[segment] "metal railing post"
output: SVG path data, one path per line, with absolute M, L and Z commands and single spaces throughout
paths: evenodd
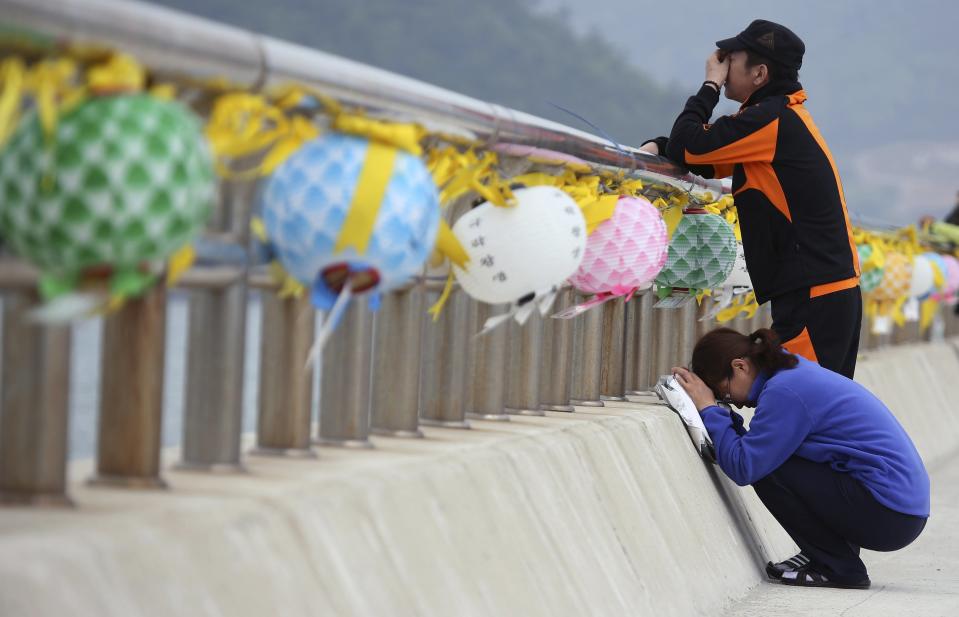
M 649 383 L 649 378 L 652 347 L 652 308 L 654 297 L 651 292 L 647 291 L 637 294 L 627 305 L 626 316 L 625 383 L 626 395 L 637 395 L 650 390 L 653 384 Z
M 190 290 L 186 387 L 182 460 L 177 465 L 177 469 L 219 472 L 238 472 L 244 469 L 240 459 L 242 426 L 247 300 L 247 287 L 244 279 L 239 282 L 220 289 Z
M 594 308 L 574 318 L 573 371 L 571 394 L 571 401 L 574 405 L 591 406 L 604 406 L 601 397 L 601 378 L 603 315 L 601 310 Z M 588 296 L 580 296 L 583 300 Z
M 673 312 L 675 319 L 672 325 L 676 332 L 675 362 L 677 366 L 688 366 L 691 361 L 692 352 L 695 344 L 697 304 L 694 299 Z
M 919 324 L 917 320 L 916 322 L 906 322 L 903 326 L 894 328 L 892 335 L 892 344 L 897 345 L 909 344 L 917 341 L 920 339 L 919 330 Z
M 214 289 L 195 289 L 190 292 L 187 363 L 182 460 L 177 464 L 178 469 L 218 472 L 242 472 L 241 452 L 246 328 L 248 301 L 246 276 L 241 276 L 233 283 Z M 249 237 L 249 221 L 256 185 L 255 181 L 224 181 L 220 182 L 220 200 L 209 229 L 230 232 L 244 245 Z
M 653 343 L 652 348 L 653 361 L 650 366 L 650 383 L 654 385 L 660 376 L 668 373 L 674 365 L 673 349 L 675 349 L 677 332 L 674 327 L 675 319 L 675 309 L 654 308 L 652 312 L 653 316 Z
M 546 415 L 540 408 L 540 376 L 543 346 L 544 319 L 536 309 L 523 326 L 511 320 L 509 326 L 505 383 L 505 406 L 507 413 L 522 415 Z
M 859 347 L 860 351 L 870 350 L 874 349 L 874 338 L 871 332 L 870 322 L 867 317 L 863 314 L 860 330 L 860 343 Z
M 27 321 L 25 313 L 38 303 L 35 291 L 17 290 L 6 292 L 3 297 L 3 338 L 0 410 L 0 504 L 50 506 L 71 506 L 72 502 L 67 494 L 68 395 L 69 391 L 71 334 L 69 325 L 49 326 L 33 324 Z
M 424 314 L 422 318 L 427 321 L 423 334 L 422 358 L 420 380 L 420 423 L 425 426 L 470 429 L 470 424 L 465 419 L 469 386 L 467 376 L 470 340 L 472 334 L 469 330 L 471 300 L 461 289 L 454 289 L 442 313 L 435 323 L 429 315 Z
M 374 316 L 368 307 L 368 297 L 360 295 L 352 298 L 349 305 L 344 311 L 335 331 L 331 334 L 322 352 L 319 425 L 319 445 L 334 446 L 353 448 L 370 448 L 373 444 L 369 441 L 370 425 L 373 327 Z
M 472 389 L 467 417 L 473 419 L 500 421 L 507 421 L 511 418 L 505 411 L 505 374 L 508 326 L 504 324 L 481 336 L 476 336 L 488 318 L 505 312 L 507 306 L 492 306 L 487 304 L 477 303 L 474 312 L 475 319 L 471 325 L 470 334 L 473 338 L 472 345 L 471 373 Z
M 540 382 L 540 408 L 544 410 L 570 412 L 576 411 L 569 403 L 570 399 L 573 362 L 573 321 L 569 319 L 555 319 L 548 316 L 544 319 Z M 573 306 L 575 299 L 575 291 L 568 287 L 559 291 L 555 306 L 549 313 L 552 314 Z
M 424 292 L 422 283 L 416 283 L 387 294 L 383 298 L 374 320 L 373 366 L 371 424 L 373 434 L 396 437 L 419 438 L 424 436 L 418 426 L 421 349 L 424 314 Z
M 166 313 L 166 289 L 159 285 L 141 298 L 129 302 L 116 313 L 105 317 L 103 331 L 100 405 L 96 473 L 89 483 L 134 488 L 166 488 L 166 482 L 160 477 Z
M 625 343 L 626 329 L 626 306 L 625 299 L 621 297 L 606 302 L 601 308 L 603 312 L 602 341 L 602 353 L 600 384 L 601 400 L 625 401 L 625 391 L 626 347 Z
M 951 338 L 959 334 L 959 319 L 955 312 L 955 306 L 946 304 L 944 316 L 945 318 L 945 335 L 947 338 Z
M 316 312 L 307 298 L 281 298 L 271 291 L 261 293 L 262 314 L 257 433 L 257 444 L 250 454 L 315 458 L 316 452 L 311 443 L 313 371 L 305 369 L 305 365 L 315 333 Z

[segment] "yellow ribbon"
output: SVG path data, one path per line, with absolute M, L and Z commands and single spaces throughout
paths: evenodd
M 277 293 L 280 298 L 301 298 L 305 292 L 305 287 L 287 272 L 278 261 L 273 261 L 269 266 L 272 278 L 281 285 Z
M 170 101 L 175 99 L 176 95 L 176 89 L 175 85 L 168 83 L 160 83 L 162 84 L 157 84 L 150 88 L 149 93 L 151 96 L 158 99 Z
M 355 187 L 354 195 L 345 220 L 337 238 L 334 251 L 339 252 L 352 246 L 359 254 L 365 254 L 388 185 L 393 172 L 397 154 L 396 147 L 375 141 L 369 141 L 366 156 Z
M 508 181 L 500 176 L 495 167 L 499 159 L 495 152 L 487 152 L 479 156 L 471 149 L 465 152 L 460 152 L 452 146 L 431 152 L 427 163 L 435 182 L 440 189 L 440 201 L 444 206 L 454 201 L 470 191 L 474 191 L 487 201 L 495 205 L 504 207 L 512 204 L 514 200 Z
M 529 186 L 552 186 L 559 187 L 563 185 L 564 181 L 562 177 L 541 172 L 531 172 L 513 177 L 510 182 L 523 184 Z
M 591 235 L 598 225 L 605 221 L 610 219 L 613 215 L 619 199 L 620 195 L 603 195 L 597 199 L 581 207 L 587 226 L 587 235 Z
M 736 317 L 741 309 L 740 300 L 737 299 L 728 307 L 718 312 L 715 317 L 716 322 L 721 323 L 727 323 Z
M 625 179 L 620 181 L 617 187 L 617 191 L 619 194 L 632 196 L 634 197 L 639 195 L 642 193 L 644 186 L 642 181 L 638 179 Z
M 21 58 L 13 57 L 5 60 L 0 65 L 0 148 L 6 143 L 18 124 L 25 73 L 25 67 Z
M 146 72 L 138 62 L 129 55 L 118 53 L 112 55 L 109 60 L 104 63 L 91 68 L 87 75 L 87 87 L 96 94 L 123 92 L 139 92 L 143 90 L 146 82 Z
M 747 318 L 752 318 L 759 307 L 755 293 L 751 291 L 739 298 L 735 299 L 730 306 L 716 314 L 716 321 L 720 323 L 725 323 L 732 320 L 741 313 L 744 313 Z
M 671 239 L 676 229 L 680 224 L 683 215 L 681 207 L 675 206 L 671 206 L 665 202 L 662 198 L 657 198 L 653 203 L 661 212 L 667 228 L 668 237 Z
M 425 135 L 425 130 L 416 124 L 383 122 L 358 115 L 346 114 L 341 114 L 334 117 L 332 124 L 334 130 L 344 133 L 366 137 L 372 141 L 402 150 L 416 156 L 422 156 L 422 148 L 419 142 Z
M 884 268 L 886 260 L 886 253 L 883 247 L 883 242 L 873 236 L 865 232 L 860 232 L 857 236 L 861 239 L 856 243 L 869 246 L 871 250 L 868 258 L 860 264 L 861 270 L 864 272 Z
M 263 96 L 244 93 L 232 93 L 220 96 L 215 103 L 206 128 L 206 135 L 217 157 L 217 170 L 223 177 L 238 178 L 253 178 L 271 173 L 305 143 L 319 136 L 319 130 L 309 119 L 298 116 L 289 118 L 281 107 L 270 103 Z M 231 169 L 222 163 L 221 158 L 239 158 L 256 154 L 267 151 L 259 165 L 240 171 Z
M 39 118 L 46 139 L 52 139 L 55 131 L 59 114 L 58 99 L 72 89 L 70 82 L 76 70 L 76 66 L 72 61 L 64 60 L 48 60 L 41 63 L 34 68 L 28 80 L 28 89 L 32 90 L 36 99 Z
M 193 245 L 187 244 L 176 252 L 169 258 L 166 279 L 166 285 L 170 287 L 174 286 L 182 276 L 193 264 L 195 260 L 196 255 Z
M 945 278 L 944 274 L 939 266 L 935 261 L 929 260 L 931 267 L 932 265 L 934 287 L 936 291 L 942 290 L 945 284 Z
M 433 322 L 437 321 L 443 309 L 451 294 L 453 288 L 454 276 L 452 271 L 450 271 L 447 278 L 443 291 L 437 301 L 428 309 L 428 313 L 432 316 Z
M 737 242 L 742 242 L 742 236 L 738 216 L 738 212 L 734 204 L 733 196 L 727 194 L 715 202 L 707 204 L 704 208 L 708 212 L 721 216 L 732 227 Z M 706 196 L 712 196 L 708 192 Z
M 743 311 L 747 318 L 752 318 L 755 314 L 759 307 L 755 292 L 751 291 L 746 296 L 743 302 Z
M 436 245 L 436 250 L 455 264 L 461 268 L 465 268 L 470 259 L 468 254 L 454 234 L 446 221 L 441 219 L 437 236 Z
M 902 327 L 905 323 L 905 316 L 903 312 L 903 308 L 905 304 L 909 299 L 907 296 L 901 296 L 894 301 L 891 305 L 891 317 L 897 326 Z
M 931 324 L 939 309 L 939 301 L 928 299 L 922 302 L 920 320 L 920 331 L 925 332 Z

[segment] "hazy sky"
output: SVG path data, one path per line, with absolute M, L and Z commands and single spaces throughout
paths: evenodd
M 836 154 L 853 210 L 899 223 L 910 222 L 923 212 L 941 215 L 951 208 L 959 181 L 959 124 L 955 119 L 959 89 L 959 36 L 954 32 L 959 19 L 959 3 L 942 0 L 816 0 L 712 1 L 674 0 L 655 2 L 644 0 L 538 0 L 544 10 L 564 9 L 577 31 L 599 31 L 638 66 L 655 77 L 692 93 L 704 79 L 704 60 L 718 39 L 736 35 L 755 17 L 786 24 L 805 41 L 807 49 L 800 78 L 810 97 L 807 105 Z M 719 109 L 725 114 L 737 107 L 729 102 Z

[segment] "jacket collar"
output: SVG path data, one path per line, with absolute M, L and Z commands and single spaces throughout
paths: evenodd
M 741 107 L 742 110 L 763 100 L 774 96 L 793 95 L 789 98 L 795 98 L 800 100 L 790 102 L 800 103 L 806 100 L 806 95 L 800 82 L 791 80 L 782 80 L 768 83 L 754 92 Z
M 761 371 L 755 378 L 748 394 L 746 405 L 750 407 L 756 407 L 759 396 L 766 383 L 772 375 L 771 375 L 765 371 Z

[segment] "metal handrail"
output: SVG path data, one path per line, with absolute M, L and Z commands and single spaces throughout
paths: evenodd
M 720 181 L 702 179 L 662 157 L 650 155 L 635 148 L 619 146 L 597 136 L 526 113 L 476 99 L 417 80 L 340 57 L 153 5 L 130 1 L 104 0 L 0 0 L 0 48 L 51 52 L 105 46 L 134 55 L 158 77 L 220 88 L 239 88 L 257 91 L 295 83 L 312 87 L 344 103 L 422 123 L 434 131 L 469 135 L 486 146 L 507 143 L 550 149 L 579 157 L 600 169 L 613 169 L 647 181 L 664 183 L 687 191 L 723 193 Z

